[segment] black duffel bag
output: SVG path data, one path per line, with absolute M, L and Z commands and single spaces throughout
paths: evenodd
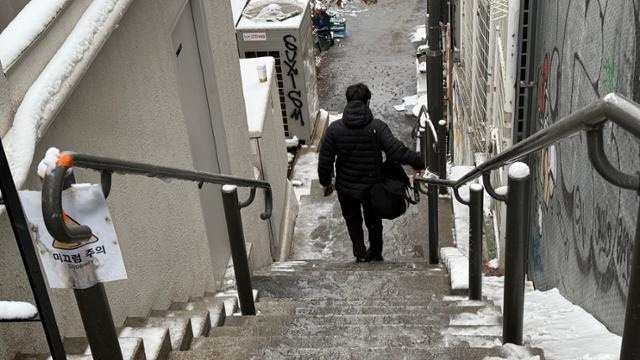
M 370 189 L 370 200 L 372 209 L 375 214 L 381 218 L 386 219 L 395 219 L 405 213 L 410 204 L 418 203 L 411 198 L 412 190 L 410 181 L 405 171 L 399 163 L 388 159 L 382 163 L 381 154 L 376 133 L 373 128 L 370 132 L 374 139 L 377 151 L 380 155 L 380 159 L 378 169 L 378 182 Z

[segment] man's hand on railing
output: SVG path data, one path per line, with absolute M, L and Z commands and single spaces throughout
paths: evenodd
M 416 178 L 420 177 L 424 177 L 426 173 L 426 170 L 424 169 L 420 170 L 415 170 L 413 174 L 413 177 Z

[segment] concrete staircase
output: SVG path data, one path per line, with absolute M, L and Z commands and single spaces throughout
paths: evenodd
M 137 360 L 262 359 L 460 359 L 509 358 L 509 349 L 501 347 L 501 312 L 491 301 L 470 301 L 461 296 L 451 296 L 449 275 L 441 265 L 429 265 L 425 261 L 413 259 L 360 264 L 344 261 L 311 260 L 274 263 L 270 268 L 255 272 L 253 278 L 258 316 L 239 316 L 236 296 L 232 290 L 217 294 L 207 293 L 203 296 L 172 304 L 167 310 L 154 310 L 146 317 L 130 317 L 119 331 L 124 359 Z M 85 360 L 93 359 L 84 338 L 67 338 L 64 343 L 70 359 Z M 48 355 L 22 355 L 18 359 L 47 359 Z M 533 356 L 544 358 L 540 349 L 523 349 Z
M 232 316 L 225 319 L 223 326 L 211 328 L 207 337 L 195 337 L 189 351 L 172 352 L 168 358 L 173 360 L 224 359 L 457 359 L 482 359 L 488 356 L 508 358 L 510 352 L 500 346 L 501 326 L 500 310 L 490 301 L 469 301 L 462 297 L 450 296 L 449 278 L 442 266 L 434 266 L 414 259 L 406 261 L 360 264 L 319 260 L 276 263 L 268 270 L 255 273 L 252 281 L 261 296 L 256 304 L 258 316 Z M 543 358 L 541 349 L 528 349 L 531 356 L 538 355 Z

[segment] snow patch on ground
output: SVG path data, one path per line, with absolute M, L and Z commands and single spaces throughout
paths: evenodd
M 445 247 L 440 249 L 440 254 L 442 261 L 447 268 L 450 274 L 451 288 L 454 290 L 468 289 L 469 285 L 469 277 L 468 258 L 460 252 L 458 248 L 452 247 Z
M 8 69 L 20 56 L 45 30 L 54 20 L 70 0 L 31 0 L 25 6 L 0 34 L 0 61 L 3 69 Z
M 532 283 L 528 281 L 525 284 L 524 339 L 527 346 L 543 348 L 547 360 L 610 360 L 618 358 L 621 344 L 621 337 L 609 332 L 604 325 L 580 307 L 573 304 L 562 296 L 556 288 L 546 291 L 535 291 Z M 453 289 L 468 287 L 468 261 L 465 256 L 468 252 L 468 207 L 453 199 L 455 226 L 454 233 L 458 248 L 443 248 L 440 255 L 450 272 Z M 502 309 L 504 293 L 504 277 L 494 277 L 484 276 L 483 281 L 483 295 L 492 301 Z M 538 359 L 528 353 L 520 352 L 521 348 L 507 348 L 507 344 L 503 349 L 508 359 Z M 487 314 L 478 312 L 478 314 L 468 314 L 457 321 L 470 323 L 477 322 L 482 324 L 487 322 Z M 470 170 L 471 166 L 451 166 L 449 179 L 457 180 Z M 490 199 L 485 191 L 484 207 L 487 213 Z M 529 170 L 515 167 L 515 174 L 520 176 Z M 460 192 L 463 197 L 468 194 L 468 188 L 461 188 Z M 484 360 L 501 359 L 500 357 L 488 357 Z
M 310 194 L 312 181 L 318 179 L 317 171 L 318 161 L 318 154 L 314 151 L 307 151 L 300 154 L 295 164 L 292 176 L 292 180 L 297 180 L 302 182 L 302 186 L 296 186 L 294 190 L 297 200 L 300 201 L 301 196 Z
M 531 282 L 527 282 L 525 292 L 524 321 L 524 341 L 527 346 L 540 348 L 544 349 L 546 360 L 612 360 L 618 358 L 621 344 L 621 337 L 609 332 L 605 326 L 579 306 L 573 304 L 561 295 L 557 288 L 546 291 L 534 290 Z M 504 277 L 483 277 L 483 295 L 502 308 L 504 291 Z M 470 315 L 465 315 L 464 321 L 468 323 L 487 321 L 487 314 L 479 312 L 476 316 Z M 509 357 L 509 359 L 522 359 L 522 357 Z
M 501 357 L 486 357 L 482 360 L 503 360 L 506 358 L 503 356 L 507 356 L 506 359 L 515 360 L 540 360 L 540 356 L 531 354 L 531 353 L 528 349 L 524 347 L 511 344 L 506 344 L 502 346 L 501 350 L 503 354 Z
M 15 301 L 0 301 L 0 320 L 32 319 L 35 318 L 38 313 L 37 308 L 33 305 L 29 303 L 25 302 Z

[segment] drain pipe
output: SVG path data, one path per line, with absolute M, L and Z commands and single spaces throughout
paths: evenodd
M 40 140 L 91 64 L 118 24 L 133 0 L 94 0 L 84 12 L 65 41 L 34 82 L 26 93 L 16 112 L 12 126 L 3 140 L 7 147 L 7 156 L 15 182 L 16 188 L 21 188 L 25 183 L 34 155 L 37 142 Z

